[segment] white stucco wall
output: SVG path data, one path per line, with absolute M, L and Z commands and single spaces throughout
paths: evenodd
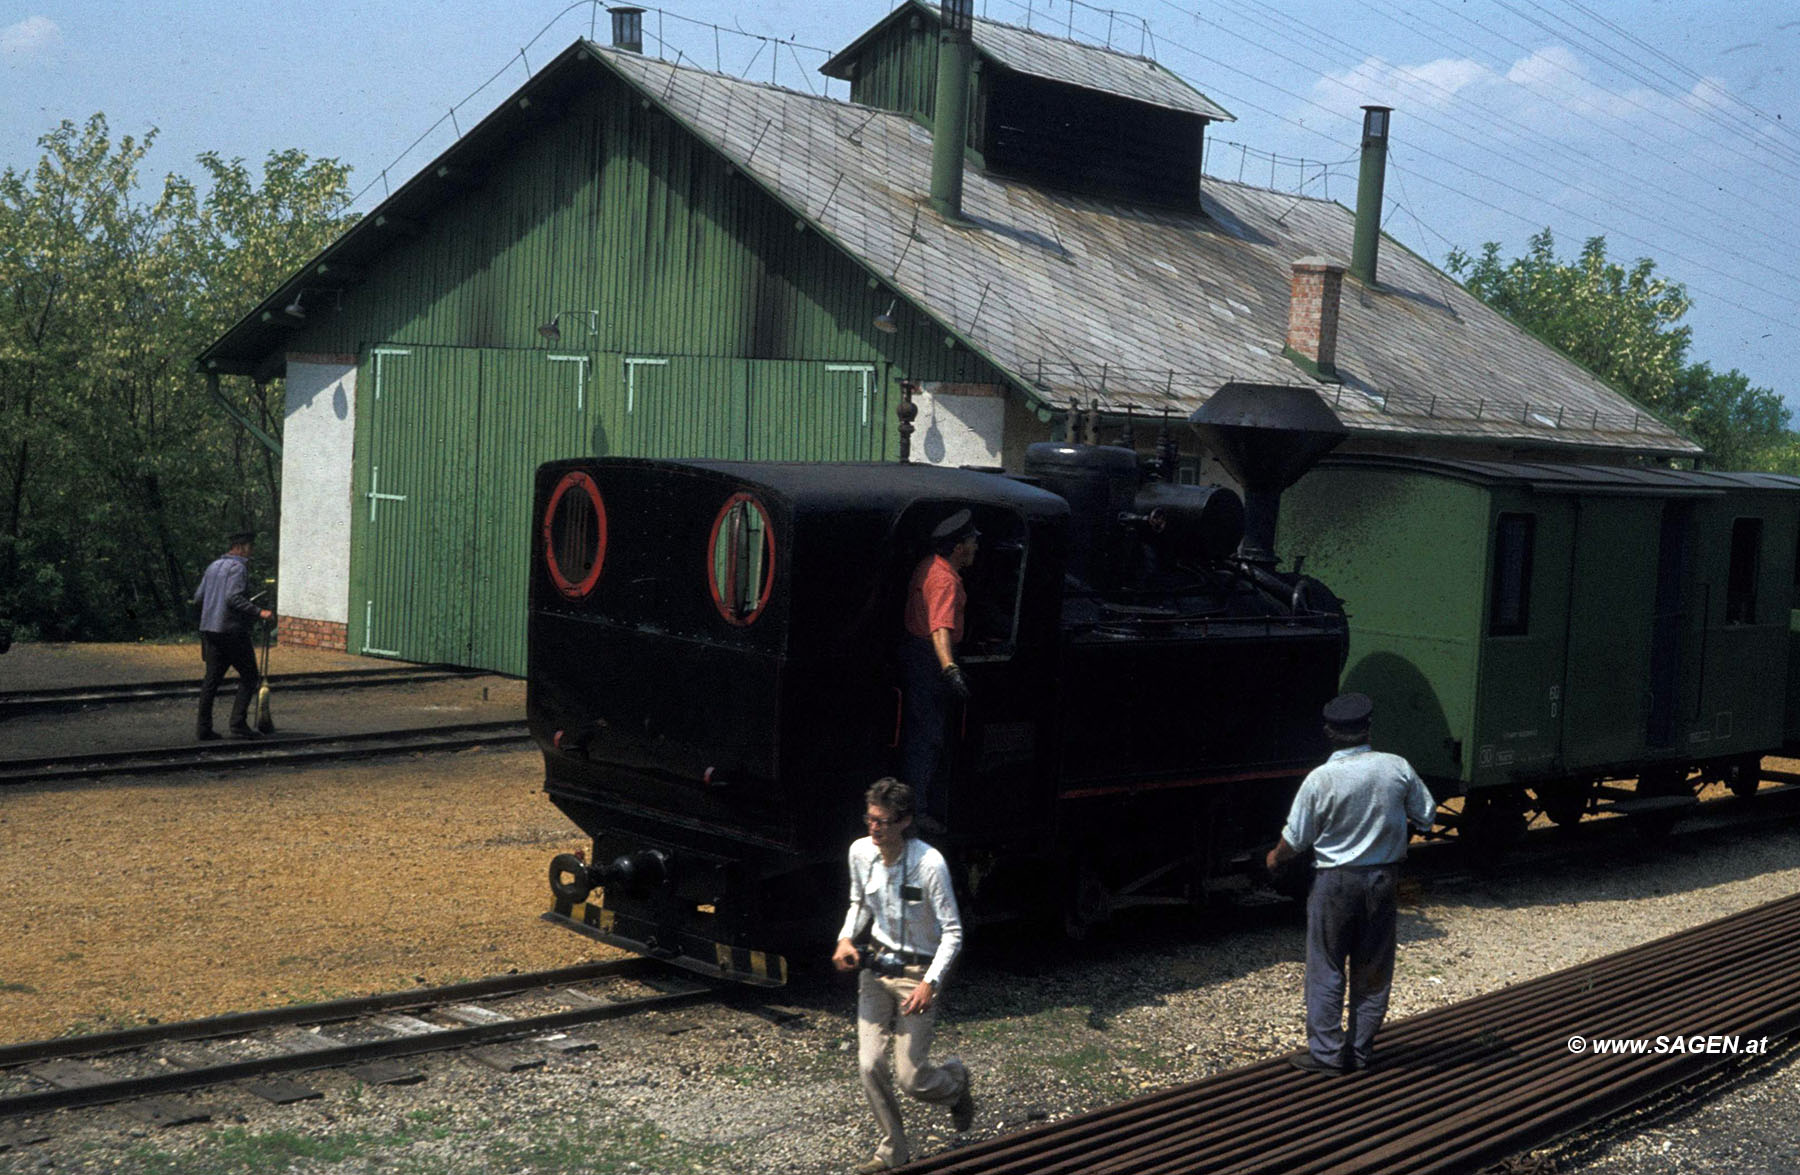
M 913 399 L 919 410 L 912 439 L 911 458 L 915 462 L 949 466 L 972 465 L 1001 466 L 1004 447 L 1006 401 L 1003 388 L 998 385 L 924 382 Z
M 285 616 L 348 623 L 356 369 L 355 356 L 289 355 L 287 365 L 280 524 L 279 607 Z

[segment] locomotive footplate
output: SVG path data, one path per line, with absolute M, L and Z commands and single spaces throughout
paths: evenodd
M 558 899 L 542 918 L 605 943 L 711 977 L 758 986 L 777 987 L 787 983 L 787 962 L 783 955 L 715 942 L 699 934 L 659 927 L 651 921 L 608 909 L 596 902 L 571 903 Z

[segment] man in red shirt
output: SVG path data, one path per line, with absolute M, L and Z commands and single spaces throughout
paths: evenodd
M 935 784 L 942 774 L 952 705 L 969 697 L 969 682 L 954 657 L 964 631 L 965 592 L 960 575 L 976 558 L 979 538 L 970 511 L 962 509 L 945 518 L 931 533 L 933 552 L 918 564 L 909 583 L 905 609 L 906 635 L 901 652 L 904 687 L 900 777 L 914 788 L 921 823 L 934 823 L 943 806 Z

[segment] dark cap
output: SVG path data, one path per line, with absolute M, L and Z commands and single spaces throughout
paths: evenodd
M 1360 693 L 1344 693 L 1335 698 L 1322 709 L 1325 723 L 1342 728 L 1353 728 L 1369 724 L 1374 704 L 1367 695 Z
M 248 545 L 254 543 L 257 536 L 254 530 L 243 530 L 230 533 L 228 541 L 231 546 Z
M 934 542 L 950 540 L 960 541 L 969 536 L 980 534 L 974 525 L 971 512 L 967 509 L 961 509 L 947 517 L 932 530 L 931 537 Z

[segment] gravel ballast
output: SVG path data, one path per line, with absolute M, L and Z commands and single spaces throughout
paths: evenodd
M 572 964 L 611 952 L 542 922 L 547 859 L 584 841 L 542 797 L 537 755 L 509 751 L 404 759 L 373 765 L 18 790 L 0 800 L 0 917 L 16 932 L 0 937 L 0 1036 L 14 1040 Z M 847 1170 L 868 1156 L 875 1134 L 855 1077 L 851 985 L 832 980 L 721 1005 L 652 1014 L 586 1030 L 599 1046 L 506 1076 L 459 1057 L 424 1058 L 422 1084 L 371 1088 L 336 1072 L 312 1076 L 324 1098 L 280 1108 L 233 1089 L 195 1095 L 214 1115 L 208 1123 L 159 1130 L 112 1106 L 0 1126 L 0 1140 L 50 1136 L 0 1150 L 0 1171 L 819 1172 Z M 1242 901 L 1200 914 L 1131 916 L 1096 947 L 979 937 L 947 991 L 938 1055 L 961 1054 L 976 1078 L 976 1140 L 1298 1049 L 1303 920 L 1292 904 Z M 1768 826 L 1682 835 L 1656 847 L 1595 827 L 1591 850 L 1547 864 L 1529 854 L 1488 875 L 1418 870 L 1405 887 L 1392 1017 L 1398 1018 L 1573 965 L 1800 890 L 1800 830 Z M 1686 1092 L 1538 1156 L 1535 1169 L 1628 1174 L 1711 1168 L 1752 1172 L 1793 1170 L 1800 1069 L 1784 1050 L 1750 1071 Z M 942 1109 L 906 1107 L 916 1154 L 957 1145 Z

